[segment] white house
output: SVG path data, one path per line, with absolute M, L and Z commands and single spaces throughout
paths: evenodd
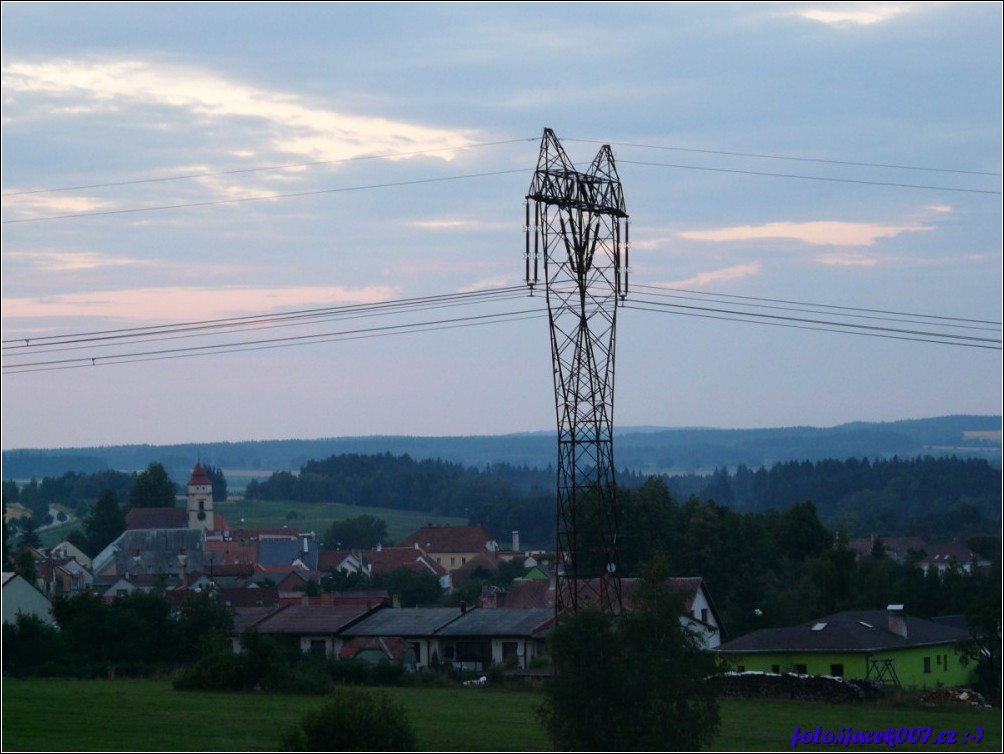
M 52 605 L 49 599 L 40 591 L 17 573 L 13 572 L 2 572 L 2 623 L 7 624 L 12 624 L 16 622 L 18 613 L 22 613 L 36 616 L 47 622 L 53 623 L 51 612 Z

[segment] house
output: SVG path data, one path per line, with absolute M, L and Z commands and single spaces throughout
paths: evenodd
M 971 669 L 962 666 L 954 650 L 954 643 L 969 636 L 961 629 L 906 615 L 902 605 L 889 605 L 886 610 L 844 611 L 793 627 L 761 629 L 720 645 L 716 650 L 738 670 L 832 676 L 875 681 L 887 685 L 915 688 L 964 685 L 968 682 Z
M 553 627 L 556 617 L 553 609 L 541 608 L 499 610 L 475 609 L 463 611 L 460 617 L 437 630 L 435 636 L 440 658 L 458 665 L 465 670 L 483 672 L 493 665 L 504 665 L 512 668 L 527 669 L 535 657 L 547 654 L 546 639 Z
M 713 649 L 720 645 L 724 631 L 720 616 L 703 579 L 699 577 L 672 577 L 667 582 L 668 587 L 682 597 L 682 607 L 681 622 L 697 633 L 704 648 Z M 503 609 L 547 608 L 554 611 L 556 594 L 554 579 L 525 578 L 513 580 L 507 588 L 505 594 L 496 597 L 496 605 Z M 631 610 L 632 597 L 641 581 L 636 578 L 621 579 L 622 601 L 626 609 Z M 581 603 L 588 596 L 594 596 L 599 592 L 583 579 L 578 586 Z
M 363 560 L 365 568 L 365 573 L 369 576 L 382 573 L 390 573 L 399 568 L 407 568 L 419 573 L 427 573 L 436 577 L 442 589 L 448 592 L 452 587 L 452 578 L 449 572 L 434 559 L 428 555 L 417 544 L 412 546 L 388 547 L 379 546 L 363 553 Z
M 320 574 L 327 575 L 339 572 L 346 574 L 353 574 L 363 572 L 364 566 L 361 553 L 348 550 L 321 550 L 318 555 L 318 570 Z
M 253 624 L 260 633 L 270 635 L 299 648 L 301 652 L 325 656 L 338 656 L 343 646 L 342 632 L 380 608 L 380 606 L 369 607 L 356 604 L 333 606 L 300 604 L 296 605 L 286 605 L 268 614 Z
M 53 619 L 51 614 L 52 604 L 48 598 L 33 585 L 15 572 L 3 571 L 2 576 L 2 624 L 11 624 L 16 623 L 18 614 L 33 615 L 46 622 L 52 623 Z
M 881 547 L 885 556 L 899 563 L 905 562 L 911 554 L 918 557 L 923 556 L 929 549 L 925 540 L 917 536 L 903 537 L 878 537 L 874 536 L 863 538 L 853 538 L 848 541 L 847 545 L 850 550 L 854 551 L 859 559 L 870 557 L 877 543 L 881 541 Z
M 93 584 L 93 576 L 87 566 L 83 565 L 73 558 L 60 558 L 48 557 L 36 562 L 36 571 L 43 582 L 46 596 L 70 595 L 89 590 Z
M 338 659 L 363 661 L 375 664 L 382 662 L 390 662 L 402 665 L 409 670 L 416 670 L 417 657 L 410 643 L 399 637 L 356 637 L 343 644 Z
M 92 559 L 76 546 L 67 540 L 63 540 L 49 550 L 50 557 L 60 560 L 68 560 L 72 559 L 85 568 L 90 569 L 92 566 Z
M 925 570 L 933 568 L 940 574 L 953 566 L 967 573 L 978 568 L 987 568 L 991 565 L 989 560 L 978 555 L 962 543 L 955 540 L 945 544 L 933 546 L 928 549 L 927 554 L 919 563 L 920 567 Z
M 93 573 L 96 584 L 109 584 L 121 577 L 157 575 L 164 577 L 165 585 L 184 583 L 187 571 L 207 571 L 204 548 L 205 531 L 201 529 L 169 529 L 128 529 L 93 559 Z
M 443 659 L 436 637 L 436 632 L 465 614 L 461 607 L 428 608 L 403 608 L 391 607 L 376 611 L 341 632 L 342 637 L 347 644 L 356 639 L 396 638 L 405 640 L 414 652 L 417 668 L 430 666 Z
M 438 526 L 428 525 L 420 528 L 399 542 L 398 547 L 418 547 L 438 564 L 451 572 L 466 565 L 468 561 L 480 553 L 499 553 L 499 544 L 490 533 L 481 526 Z

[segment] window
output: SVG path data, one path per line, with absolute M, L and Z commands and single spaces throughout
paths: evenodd
M 780 666 L 777 664 L 772 664 L 771 667 L 771 672 L 777 674 L 781 673 L 780 672 Z
M 830 675 L 833 676 L 842 678 L 844 675 L 844 665 L 841 663 L 834 663 L 830 665 Z
M 322 657 L 326 656 L 326 641 L 323 639 L 310 639 L 310 654 L 314 656 Z
M 923 657 L 923 671 L 926 675 L 931 673 L 931 657 Z
M 450 558 L 450 567 L 455 566 L 455 562 L 456 558 L 452 556 Z
M 803 675 L 807 675 L 807 664 L 801 664 L 797 663 L 792 665 L 792 671 L 796 674 Z
M 746 671 L 745 665 L 741 664 L 737 666 L 737 672 L 742 673 Z
M 708 609 L 706 608 L 702 608 L 701 611 L 701 621 L 705 623 L 706 625 L 708 622 Z

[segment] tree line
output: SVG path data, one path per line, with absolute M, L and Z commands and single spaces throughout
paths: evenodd
M 677 499 L 704 498 L 738 512 L 761 513 L 812 500 L 823 523 L 831 530 L 843 527 L 850 536 L 920 536 L 940 542 L 1001 529 L 1001 472 L 983 460 L 929 457 L 879 460 L 858 459 L 790 462 L 754 469 L 741 465 L 731 472 L 723 467 L 704 475 L 664 475 L 660 477 Z M 312 502 L 331 501 L 370 507 L 385 507 L 425 511 L 439 515 L 462 516 L 502 536 L 516 529 L 524 542 L 547 548 L 554 540 L 555 470 L 495 463 L 479 469 L 437 459 L 417 461 L 408 456 L 346 454 L 304 464 L 298 473 L 280 471 L 265 480 L 249 482 L 245 495 L 248 499 Z M 625 469 L 618 474 L 618 486 L 625 490 L 637 490 L 648 477 Z

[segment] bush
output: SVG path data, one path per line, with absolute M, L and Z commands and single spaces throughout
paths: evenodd
M 306 714 L 298 726 L 289 729 L 280 737 L 280 749 L 284 751 L 407 751 L 416 749 L 416 737 L 402 706 L 391 703 L 384 694 L 378 700 L 369 694 L 358 690 L 339 689 L 333 694 L 332 701 L 319 710 Z

